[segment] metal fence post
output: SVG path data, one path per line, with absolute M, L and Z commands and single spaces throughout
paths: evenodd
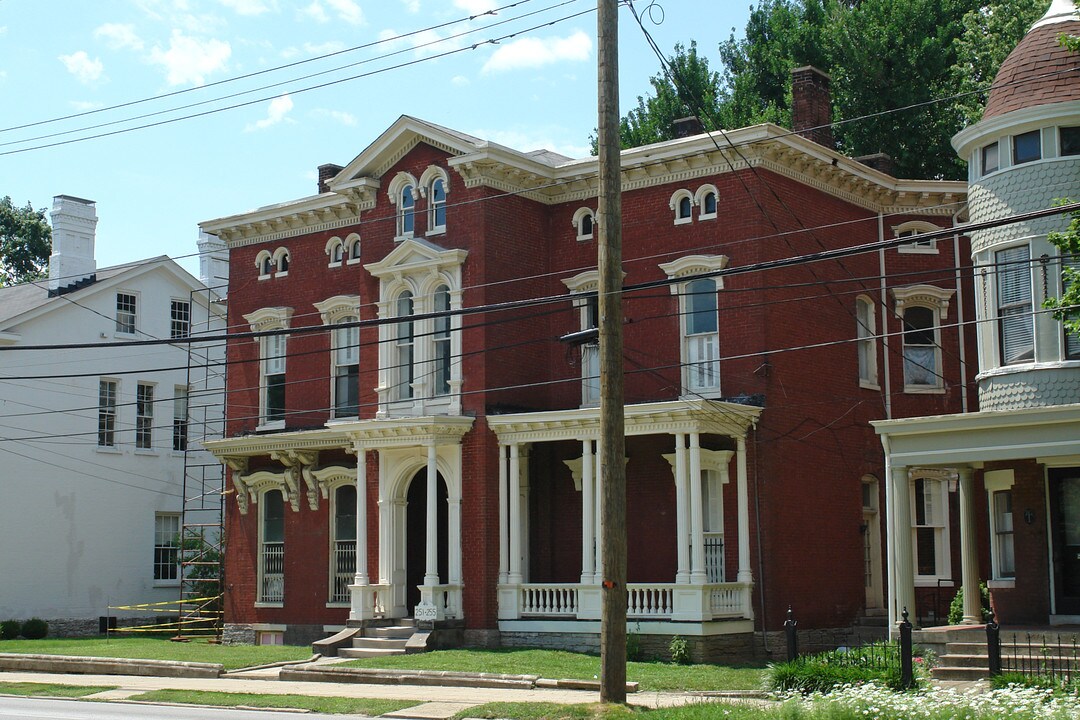
M 902 689 L 909 689 L 914 687 L 913 665 L 912 654 L 912 625 L 908 619 L 908 609 L 904 607 L 902 613 L 903 620 L 899 625 L 901 681 Z
M 787 612 L 787 619 L 784 624 L 787 644 L 787 657 L 788 661 L 795 660 L 798 656 L 797 639 L 796 628 L 798 622 L 794 620 L 792 608 L 789 605 Z
M 1001 656 L 1000 627 L 996 620 L 995 616 L 992 615 L 989 622 L 986 625 L 987 645 L 989 672 L 990 676 L 993 677 L 1001 674 Z

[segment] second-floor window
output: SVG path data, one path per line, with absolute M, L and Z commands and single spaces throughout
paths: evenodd
M 148 449 L 152 448 L 153 412 L 154 408 L 154 385 L 139 383 L 137 387 L 136 410 L 136 447 L 142 449 Z
M 97 446 L 102 447 L 116 447 L 115 436 L 116 428 L 118 383 L 114 380 L 99 380 L 98 434 Z
M 183 300 L 172 300 L 170 311 L 170 338 L 185 338 L 190 335 L 191 319 L 191 305 L 189 301 Z
M 1034 358 L 1034 319 L 1032 311 L 1032 294 L 1029 246 L 1023 245 L 995 252 L 998 327 L 1000 348 L 1000 361 L 1004 365 L 1029 361 Z
M 359 402 L 359 327 L 340 327 L 333 331 L 334 383 L 334 417 L 358 417 Z M 354 316 L 347 316 L 341 319 L 342 323 L 356 322 L 358 318 Z
M 867 386 L 878 386 L 876 361 L 877 357 L 876 324 L 875 306 L 869 298 L 859 297 L 856 302 L 856 318 L 859 376 L 860 384 Z
M 700 279 L 688 283 L 684 288 L 683 340 L 685 347 L 686 390 L 690 392 L 711 391 L 718 390 L 720 382 L 719 369 L 718 325 L 716 285 L 712 279 Z
M 396 333 L 394 341 L 395 353 L 395 366 L 392 374 L 394 378 L 392 397 L 398 400 L 409 399 L 413 397 L 415 339 L 415 322 L 412 317 L 414 308 L 412 294 L 404 290 L 397 298 L 395 315 L 398 319 L 395 327 Z
M 271 335 L 262 338 L 263 355 L 262 360 L 262 419 L 264 423 L 280 422 L 285 420 L 286 370 L 286 335 Z
M 134 294 L 122 292 L 118 292 L 116 296 L 116 333 L 134 334 L 136 330 L 137 318 L 137 298 Z
M 188 388 L 184 386 L 176 386 L 174 390 L 172 448 L 176 452 L 186 451 L 188 440 Z

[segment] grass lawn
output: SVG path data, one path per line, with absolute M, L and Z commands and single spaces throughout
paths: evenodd
M 168 660 L 213 663 L 220 663 L 228 670 L 283 661 L 302 660 L 312 656 L 310 647 L 290 646 L 230 646 L 211 644 L 203 640 L 193 640 L 189 642 L 173 642 L 165 638 L 121 636 L 123 637 L 26 640 L 0 640 L 0 653 L 17 653 Z
M 592 679 L 599 676 L 600 660 L 599 656 L 559 651 L 533 650 L 481 650 L 472 649 L 439 651 L 417 654 L 345 661 L 342 666 L 415 669 L 538 675 L 549 679 Z M 639 682 L 642 691 L 723 690 L 757 690 L 762 688 L 764 668 L 760 666 L 681 665 L 659 662 L 627 662 L 627 680 Z
M 22 696 L 28 697 L 33 696 L 64 697 L 75 698 L 115 689 L 116 686 L 92 686 L 60 685 L 37 683 L 9 682 L 0 682 L 0 694 Z
M 418 705 L 418 701 L 380 699 L 320 697 L 300 695 L 271 695 L 200 691 L 160 690 L 137 695 L 129 699 L 139 701 L 162 702 L 230 707 L 243 706 L 248 707 L 301 709 L 324 714 L 347 714 L 375 716 Z

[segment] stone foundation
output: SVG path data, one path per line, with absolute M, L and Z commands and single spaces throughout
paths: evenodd
M 252 625 L 246 624 L 240 624 L 226 623 L 223 628 L 222 643 L 226 645 L 253 645 L 256 641 L 256 632 Z
M 800 655 L 805 655 L 828 651 L 841 647 L 850 647 L 857 644 L 853 628 L 841 628 L 811 629 L 797 631 L 797 648 Z M 764 633 L 755 631 L 755 652 L 753 657 L 774 661 L 782 661 L 787 659 L 787 642 L 785 630 Z
M 48 626 L 48 638 L 63 638 L 94 637 L 102 635 L 100 618 L 58 618 L 46 619 Z M 167 622 L 174 622 L 174 617 L 165 618 L 153 617 L 136 617 L 112 618 L 115 622 L 114 628 L 140 627 L 148 625 L 161 624 Z M 163 631 L 167 632 L 175 630 L 175 625 Z

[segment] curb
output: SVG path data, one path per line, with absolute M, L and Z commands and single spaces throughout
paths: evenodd
M 178 661 L 72 656 L 0 653 L 0 671 L 70 674 L 122 675 L 152 677 L 197 678 L 219 678 L 223 672 L 223 664 Z

